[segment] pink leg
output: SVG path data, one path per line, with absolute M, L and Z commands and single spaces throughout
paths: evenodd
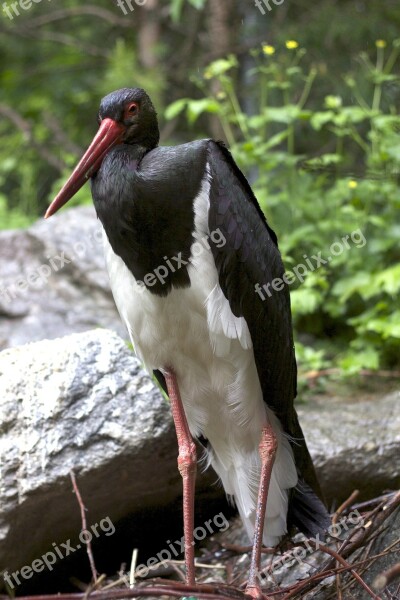
M 193 537 L 194 523 L 194 506 L 195 484 L 197 464 L 196 446 L 190 433 L 179 391 L 176 375 L 171 368 L 164 374 L 168 391 L 177 437 L 179 450 L 178 459 L 178 467 L 183 480 L 183 506 L 184 528 L 185 552 L 186 578 L 187 584 L 191 585 L 195 585 L 194 548 L 194 541 Z
M 248 581 L 245 592 L 255 599 L 263 598 L 261 591 L 259 576 L 263 532 L 270 479 L 277 449 L 277 441 L 273 430 L 269 423 L 262 430 L 259 449 L 261 460 L 261 474 L 258 495 L 255 526 L 253 547 Z

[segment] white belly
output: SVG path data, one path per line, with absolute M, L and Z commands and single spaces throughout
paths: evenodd
M 204 240 L 207 235 L 205 188 L 197 200 L 195 222 L 198 242 L 196 253 L 188 269 L 192 286 L 182 289 L 174 289 L 165 297 L 157 296 L 138 284 L 120 257 L 115 255 L 105 235 L 105 254 L 113 293 L 118 310 L 128 329 L 136 353 L 148 370 L 173 368 L 176 374 L 183 404 L 191 433 L 196 437 L 202 435 L 209 440 L 211 447 L 208 459 L 221 479 L 226 493 L 233 495 L 250 537 L 253 533 L 260 468 L 258 449 L 262 427 L 269 419 L 278 438 L 278 448 L 268 498 L 264 545 L 275 545 L 286 531 L 287 490 L 297 484 L 297 477 L 292 451 L 277 419 L 264 403 L 255 364 L 250 335 L 245 320 L 233 315 L 218 283 L 218 277 L 212 254 Z

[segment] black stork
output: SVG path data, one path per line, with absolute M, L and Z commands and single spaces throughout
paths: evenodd
M 195 439 L 199 439 L 227 494 L 233 497 L 253 545 L 247 593 L 255 598 L 262 597 L 259 574 L 261 545 L 275 546 L 293 524 L 308 536 L 324 531 L 330 522 L 293 403 L 296 393 L 296 368 L 288 288 L 266 295 L 257 293 L 257 289 L 283 276 L 284 270 L 274 231 L 270 228 L 245 177 L 222 142 L 206 139 L 172 147 L 159 147 L 159 131 L 156 111 L 144 89 L 126 88 L 111 93 L 102 99 L 98 115 L 99 129 L 90 146 L 46 213 L 47 218 L 65 204 L 90 177 L 94 206 L 103 227 L 106 260 L 115 301 L 137 353 L 149 372 L 153 372 L 169 397 L 179 445 L 178 465 L 182 478 L 186 576 L 188 585 L 195 583 L 193 534 L 194 520 L 194 489 L 197 463 Z

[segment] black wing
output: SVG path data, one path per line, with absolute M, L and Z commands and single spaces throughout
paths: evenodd
M 214 244 L 212 250 L 219 276 L 219 282 L 235 316 L 243 316 L 248 324 L 253 344 L 256 364 L 265 401 L 280 419 L 285 431 L 293 433 L 294 419 L 293 399 L 296 395 L 297 372 L 293 339 L 289 292 L 286 284 L 280 292 L 271 288 L 272 280 L 284 277 L 284 269 L 275 234 L 269 226 L 247 181 L 224 146 L 210 141 L 209 150 L 209 161 L 212 179 L 210 196 L 209 226 L 211 231 L 219 229 L 226 239 L 226 244 L 218 249 Z M 258 283 L 260 292 L 255 291 Z M 262 285 L 269 286 L 266 291 Z
M 254 355 L 264 400 L 279 418 L 285 432 L 291 436 L 296 465 L 302 481 L 292 499 L 301 493 L 301 502 L 291 502 L 293 513 L 292 521 L 297 525 L 301 522 L 303 531 L 305 527 L 305 505 L 317 512 L 316 520 L 321 527 L 326 525 L 326 511 L 311 490 L 321 495 L 311 458 L 309 454 L 293 403 L 296 393 L 297 371 L 293 339 L 289 289 L 283 281 L 284 269 L 275 234 L 269 226 L 248 182 L 223 144 L 210 141 L 208 148 L 208 160 L 212 177 L 210 195 L 209 225 L 210 231 L 220 230 L 226 239 L 226 244 L 219 248 L 210 243 L 219 276 L 219 283 L 235 316 L 245 318 L 250 332 L 254 350 Z M 284 283 L 280 291 L 276 291 L 270 286 L 276 278 Z M 310 493 L 308 501 L 305 493 L 308 489 Z M 282 284 L 275 281 L 275 286 L 279 288 Z M 256 291 L 257 283 L 262 295 Z

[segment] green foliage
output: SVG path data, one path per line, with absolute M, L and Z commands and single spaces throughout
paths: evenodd
M 129 86 L 142 87 L 148 92 L 156 107 L 162 107 L 162 99 L 161 92 L 164 87 L 164 79 L 161 73 L 154 69 L 144 69 L 140 67 L 135 51 L 129 45 L 126 40 L 117 39 L 108 59 L 107 69 L 102 80 L 98 82 L 97 88 L 99 97 L 105 96 L 113 90 Z
M 29 43 L 21 43 L 21 36 L 15 33 L 30 25 L 31 21 L 45 17 L 47 4 L 34 4 L 11 21 L 3 15 L 0 49 L 2 68 L 0 72 L 0 85 L 2 92 L 0 107 L 0 134 L 4 143 L 0 146 L 0 192 L 7 200 L 7 206 L 11 213 L 9 217 L 4 213 L 0 227 L 7 227 L 8 219 L 15 223 L 15 214 L 25 215 L 26 219 L 20 222 L 26 224 L 43 214 L 59 184 L 64 182 L 84 149 L 81 145 L 90 140 L 97 128 L 95 111 L 102 96 L 119 87 L 140 86 L 146 88 L 161 110 L 163 105 L 161 95 L 166 77 L 162 72 L 140 66 L 136 40 L 128 28 L 111 27 L 109 21 L 96 15 L 73 14 L 85 8 L 79 0 L 66 0 L 60 12 L 72 11 L 68 18 L 57 18 L 39 26 L 40 34 L 29 39 Z M 98 0 L 94 12 L 102 10 L 114 17 L 123 15 L 119 10 L 112 12 L 108 0 Z M 86 186 L 70 204 L 89 201 L 91 190 Z M 53 37 L 62 41 L 52 42 Z M 60 11 L 53 9 L 56 16 Z
M 6 198 L 2 195 L 0 195 L 0 229 L 18 229 L 26 227 L 31 224 L 32 218 L 26 215 L 17 208 L 9 209 L 7 205 Z
M 185 2 L 185 0 L 170 0 L 170 5 L 169 9 L 171 17 L 174 23 L 177 23 L 181 18 L 181 17 Z M 192 6 L 198 10 L 203 9 L 206 3 L 206 0 L 186 0 L 186 3 Z
M 391 41 L 398 34 L 400 11 L 398 1 L 340 2 L 340 10 L 329 0 L 316 3 L 288 2 L 283 23 L 281 9 L 268 14 L 269 31 L 275 43 L 253 51 L 254 68 L 244 74 L 245 57 L 232 55 L 214 61 L 201 76 L 187 77 L 188 68 L 204 70 L 203 56 L 210 54 L 206 0 L 169 0 L 161 10 L 151 12 L 160 30 L 153 52 L 159 59 L 157 68 L 144 68 L 139 33 L 150 16 L 141 8 L 126 16 L 106 0 L 98 0 L 93 8 L 76 0 L 65 0 L 61 10 L 49 3 L 35 3 L 14 20 L 2 20 L 0 85 L 2 90 L 0 109 L 0 227 L 10 228 L 26 226 L 44 211 L 96 130 L 94 109 L 103 95 L 119 87 L 139 85 L 147 89 L 162 114 L 164 98 L 180 98 L 166 109 L 168 119 L 184 116 L 179 132 L 169 123 L 164 132 L 173 130 L 179 142 L 199 134 L 218 120 L 241 168 L 247 173 L 270 222 L 279 234 L 280 246 L 288 271 L 302 264 L 309 270 L 303 280 L 290 284 L 300 366 L 303 370 L 339 367 L 346 373 L 395 365 L 399 356 L 398 270 L 400 141 L 398 106 L 399 88 L 398 67 L 399 41 L 370 43 L 384 32 Z M 232 38 L 240 48 L 264 34 L 267 17 L 253 20 L 255 5 L 242 3 L 240 10 L 232 5 Z M 326 260 L 335 241 L 344 250 L 313 270 L 306 263 L 319 253 Z M 90 202 L 90 187 L 84 186 L 70 204 Z M 301 32 L 303 43 L 284 41 Z M 369 50 L 356 56 L 354 48 Z M 202 93 L 192 100 L 197 85 Z
M 342 98 L 331 92 L 320 106 L 313 96 L 318 74 L 315 67 L 302 67 L 305 51 L 292 39 L 279 51 L 269 44 L 252 53 L 255 65 L 250 74 L 259 108 L 249 117 L 241 108 L 235 85 L 237 61 L 233 55 L 213 62 L 196 81 L 204 96 L 200 100 L 182 99 L 168 107 L 166 115 L 169 119 L 184 111 L 190 124 L 206 113 L 217 115 L 235 158 L 242 169 L 252 176 L 252 185 L 271 225 L 279 233 L 280 247 L 287 270 L 300 274 L 290 286 L 299 363 L 302 371 L 336 367 L 344 374 L 354 374 L 364 370 L 397 365 L 400 348 L 400 312 L 397 307 L 400 284 L 399 248 L 400 226 L 399 220 L 400 118 L 386 91 L 389 87 L 400 83 L 397 67 L 400 43 L 397 39 L 389 50 L 383 40 L 377 40 L 374 57 L 360 55 L 361 70 L 344 74 L 348 92 Z M 309 148 L 316 149 L 310 156 Z

